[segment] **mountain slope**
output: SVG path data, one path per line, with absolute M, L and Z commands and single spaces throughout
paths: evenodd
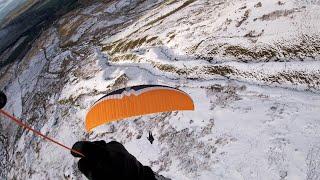
M 320 126 L 319 115 L 320 105 L 319 86 L 320 82 L 319 51 L 319 24 L 320 6 L 316 1 L 259 1 L 255 0 L 219 1 L 191 0 L 178 1 L 144 0 L 122 0 L 114 1 L 97 2 L 85 8 L 79 8 L 65 15 L 48 29 L 38 38 L 22 61 L 7 66 L 2 69 L 0 81 L 9 98 L 7 110 L 42 132 L 70 146 L 78 140 L 116 140 L 122 142 L 130 152 L 138 158 L 143 164 L 151 166 L 153 170 L 173 179 L 318 179 L 320 174 L 319 143 Z M 196 110 L 192 112 L 173 112 L 134 118 L 106 125 L 96 129 L 93 133 L 87 134 L 84 129 L 84 119 L 87 109 L 104 94 L 115 89 L 138 84 L 162 84 L 180 88 L 188 93 L 195 100 Z M 10 179 L 79 179 L 83 178 L 77 169 L 77 161 L 67 152 L 1 118 L 0 144 L 0 158 L 9 162 L 0 164 L 2 177 Z M 156 141 L 151 145 L 147 140 L 148 131 L 152 131 Z

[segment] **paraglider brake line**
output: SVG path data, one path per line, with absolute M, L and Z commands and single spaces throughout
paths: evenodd
M 47 136 L 36 130 L 25 124 L 20 120 L 12 115 L 1 109 L 0 108 L 0 113 L 2 113 L 2 114 L 10 119 L 19 125 L 31 131 L 47 140 L 48 140 L 68 150 L 70 150 L 70 151 L 83 157 L 85 157 L 84 154 L 78 151 L 66 146 L 59 142 Z

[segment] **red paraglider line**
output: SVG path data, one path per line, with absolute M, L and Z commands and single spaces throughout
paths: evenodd
M 1 109 L 0 108 L 0 113 L 1 113 L 10 119 L 15 122 L 19 125 L 31 131 L 47 140 L 48 140 L 68 150 L 72 151 L 72 152 L 77 154 L 83 157 L 85 157 L 82 153 L 78 151 L 68 147 L 49 137 L 45 135 L 44 135 L 40 132 L 31 128 L 31 127 L 23 123 L 22 121 L 11 115 L 5 111 Z

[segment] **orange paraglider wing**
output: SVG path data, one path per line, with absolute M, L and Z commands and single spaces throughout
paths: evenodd
M 124 119 L 130 117 L 142 115 L 162 112 L 166 112 L 178 110 L 194 110 L 194 105 L 192 100 L 190 96 L 184 92 L 180 90 L 170 87 L 166 86 L 154 85 L 141 85 L 117 90 L 110 93 L 98 100 L 90 109 L 86 116 L 86 130 L 90 131 L 94 128 L 105 123 Z

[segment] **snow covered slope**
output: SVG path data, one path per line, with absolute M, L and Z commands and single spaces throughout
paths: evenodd
M 116 140 L 122 142 L 130 152 L 144 164 L 163 175 L 177 180 L 192 179 L 306 179 L 315 180 L 320 178 L 320 60 L 320 5 L 319 1 L 295 0 L 278 1 L 270 0 L 235 0 L 231 1 L 207 0 L 183 0 L 179 1 L 145 0 L 98 1 L 85 8 L 76 9 L 66 15 L 42 33 L 23 60 L 9 65 L 2 69 L 0 78 L 1 88 L 9 95 L 9 102 L 5 109 L 13 113 L 38 130 L 70 146 L 78 140 Z M 0 174 L 5 179 L 83 179 L 77 168 L 77 161 L 69 153 L 53 144 L 47 142 L 1 117 L 0 132 Z M 84 127 L 84 117 L 89 106 L 104 94 L 115 89 L 138 84 L 161 84 L 180 88 L 189 94 L 195 102 L 196 108 L 195 112 L 173 112 L 134 118 L 100 127 L 90 134 L 86 133 Z M 148 130 L 153 132 L 156 141 L 152 145 L 147 141 Z

